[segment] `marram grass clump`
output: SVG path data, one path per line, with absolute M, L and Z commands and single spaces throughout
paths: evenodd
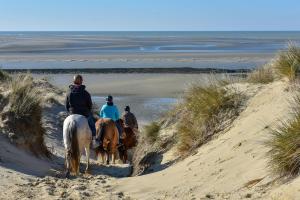
M 180 105 L 181 106 L 177 106 L 178 111 L 177 111 L 180 116 L 177 127 L 178 149 L 181 154 L 184 154 L 198 147 L 209 140 L 214 135 L 218 132 L 225 129 L 239 113 L 241 109 L 244 98 L 244 95 L 228 85 L 226 86 L 219 82 L 215 82 L 208 85 L 196 84 L 192 85 L 186 92 Z
M 274 77 L 274 73 L 271 67 L 267 66 L 263 66 L 263 67 L 255 69 L 255 70 L 248 74 L 246 82 L 253 83 L 258 84 L 256 83 L 267 84 L 273 82 L 275 78 Z
M 2 82 L 10 80 L 10 77 L 8 73 L 0 69 L 0 82 Z
M 151 143 L 153 143 L 157 141 L 159 136 L 159 132 L 161 128 L 161 125 L 157 122 L 153 122 L 148 125 L 145 125 L 144 128 L 145 135 L 147 140 Z
M 297 76 L 297 72 L 299 71 L 300 67 L 300 48 L 293 44 L 289 44 L 289 46 L 287 50 L 279 53 L 274 63 L 274 68 L 277 73 L 280 77 L 287 77 L 290 81 L 294 81 L 295 80 Z
M 300 95 L 294 98 L 293 115 L 292 119 L 281 123 L 278 128 L 271 131 L 271 139 L 266 142 L 266 145 L 271 149 L 268 153 L 270 160 L 270 166 L 273 172 L 281 176 L 294 176 L 299 175 L 300 171 Z
M 37 155 L 42 155 L 49 156 L 50 154 L 46 147 L 44 143 L 44 136 L 46 132 L 42 125 L 42 108 L 41 104 L 42 100 L 37 90 L 33 85 L 33 81 L 32 77 L 26 75 L 21 75 L 9 82 L 9 88 L 10 92 L 8 96 L 8 104 L 5 110 L 1 115 L 2 120 L 4 123 L 5 128 L 9 133 L 15 135 L 10 139 L 19 146 L 23 147 L 31 151 Z
M 34 118 L 35 117 L 39 119 L 40 117 L 41 119 L 42 109 L 40 105 L 42 100 L 40 95 L 38 95 L 38 90 L 33 87 L 33 81 L 31 77 L 29 76 L 18 76 L 16 79 L 11 82 L 10 87 L 11 92 L 9 96 L 9 101 L 11 105 L 10 110 L 15 116 L 15 118 L 20 119 L 25 119 L 30 117 Z

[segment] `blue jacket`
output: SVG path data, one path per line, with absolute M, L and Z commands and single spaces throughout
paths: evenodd
M 107 104 L 103 105 L 100 111 L 100 117 L 103 118 L 109 118 L 113 120 L 113 121 L 117 121 L 119 118 L 119 112 L 117 106 L 113 105 L 110 105 Z

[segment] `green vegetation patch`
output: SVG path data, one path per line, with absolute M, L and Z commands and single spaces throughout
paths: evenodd
M 242 104 L 244 99 L 244 95 L 234 89 L 219 82 L 209 84 L 205 86 L 206 85 L 195 84 L 190 87 L 185 94 L 182 102 L 177 108 L 177 112 L 180 117 L 177 128 L 178 148 L 180 153 L 184 154 L 208 141 L 213 136 L 217 133 L 225 129 L 240 112 Z
M 271 139 L 266 142 L 266 145 L 271 149 L 268 153 L 270 160 L 270 166 L 273 172 L 281 176 L 295 176 L 299 174 L 300 170 L 300 110 L 300 96 L 297 96 L 294 100 L 293 119 L 283 122 L 279 125 L 277 129 L 271 131 Z
M 288 50 L 287 51 L 283 51 L 279 53 L 274 63 L 274 69 L 276 70 L 277 74 L 281 76 L 282 77 L 287 77 L 290 81 L 294 81 L 295 80 L 297 76 L 297 72 L 299 71 L 300 67 L 300 48 L 293 44 L 289 44 Z

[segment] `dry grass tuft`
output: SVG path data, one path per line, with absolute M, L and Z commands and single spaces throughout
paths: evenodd
M 153 122 L 148 125 L 144 126 L 144 130 L 143 128 L 147 141 L 150 141 L 148 142 L 152 143 L 156 142 L 159 136 L 159 132 L 161 128 L 161 125 L 157 122 Z
M 247 82 L 253 83 L 258 84 L 256 83 L 267 84 L 273 82 L 275 78 L 274 79 L 274 74 L 273 70 L 269 67 L 268 66 L 264 66 L 260 68 L 259 68 L 248 74 L 247 78 Z
M 293 113 L 294 116 L 292 120 L 285 121 L 280 124 L 277 129 L 271 131 L 271 139 L 266 142 L 266 145 L 271 149 L 268 153 L 270 160 L 270 165 L 274 173 L 283 176 L 295 176 L 299 174 L 300 170 L 300 111 L 300 95 L 294 98 L 294 102 Z
M 297 73 L 300 67 L 300 48 L 295 45 L 291 43 L 290 43 L 287 51 L 283 51 L 278 54 L 277 59 L 276 59 L 274 64 L 274 68 L 278 74 L 279 75 L 282 77 L 287 77 L 290 81 L 294 81 L 296 79 Z
M 5 127 L 10 134 L 12 140 L 18 145 L 30 150 L 37 155 L 44 155 L 49 156 L 49 152 L 44 144 L 44 140 L 45 130 L 42 125 L 42 108 L 41 103 L 42 99 L 37 90 L 33 85 L 33 79 L 29 76 L 23 76 L 25 75 L 17 77 L 9 83 L 10 91 L 8 98 L 9 102 L 1 116 L 4 123 Z
M 40 95 L 38 95 L 38 91 L 33 87 L 33 81 L 31 77 L 29 76 L 18 76 L 16 79 L 11 82 L 10 87 L 11 92 L 9 97 L 10 105 L 11 103 L 10 112 L 14 113 L 15 118 L 18 119 L 26 119 L 30 117 L 34 117 L 39 118 L 41 117 L 41 108 L 40 104 L 42 100 Z
M 0 69 L 0 82 L 2 82 L 10 80 L 11 78 L 8 73 Z
M 183 102 L 177 108 L 177 113 L 181 116 L 178 122 L 177 130 L 178 144 L 178 150 L 183 155 L 196 148 L 207 141 L 216 133 L 224 130 L 239 113 L 242 103 L 244 99 L 244 95 L 232 88 L 226 87 L 221 83 L 216 82 L 206 86 L 195 84 L 189 89 L 188 89 L 183 98 Z

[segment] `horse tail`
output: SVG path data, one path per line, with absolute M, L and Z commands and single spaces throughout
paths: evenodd
M 79 165 L 79 148 L 77 134 L 77 128 L 76 123 L 75 121 L 71 121 L 68 125 L 68 130 L 67 128 L 68 134 L 67 132 L 70 142 L 71 140 L 71 155 L 72 163 L 74 163 L 73 170 L 76 174 L 76 171 Z

